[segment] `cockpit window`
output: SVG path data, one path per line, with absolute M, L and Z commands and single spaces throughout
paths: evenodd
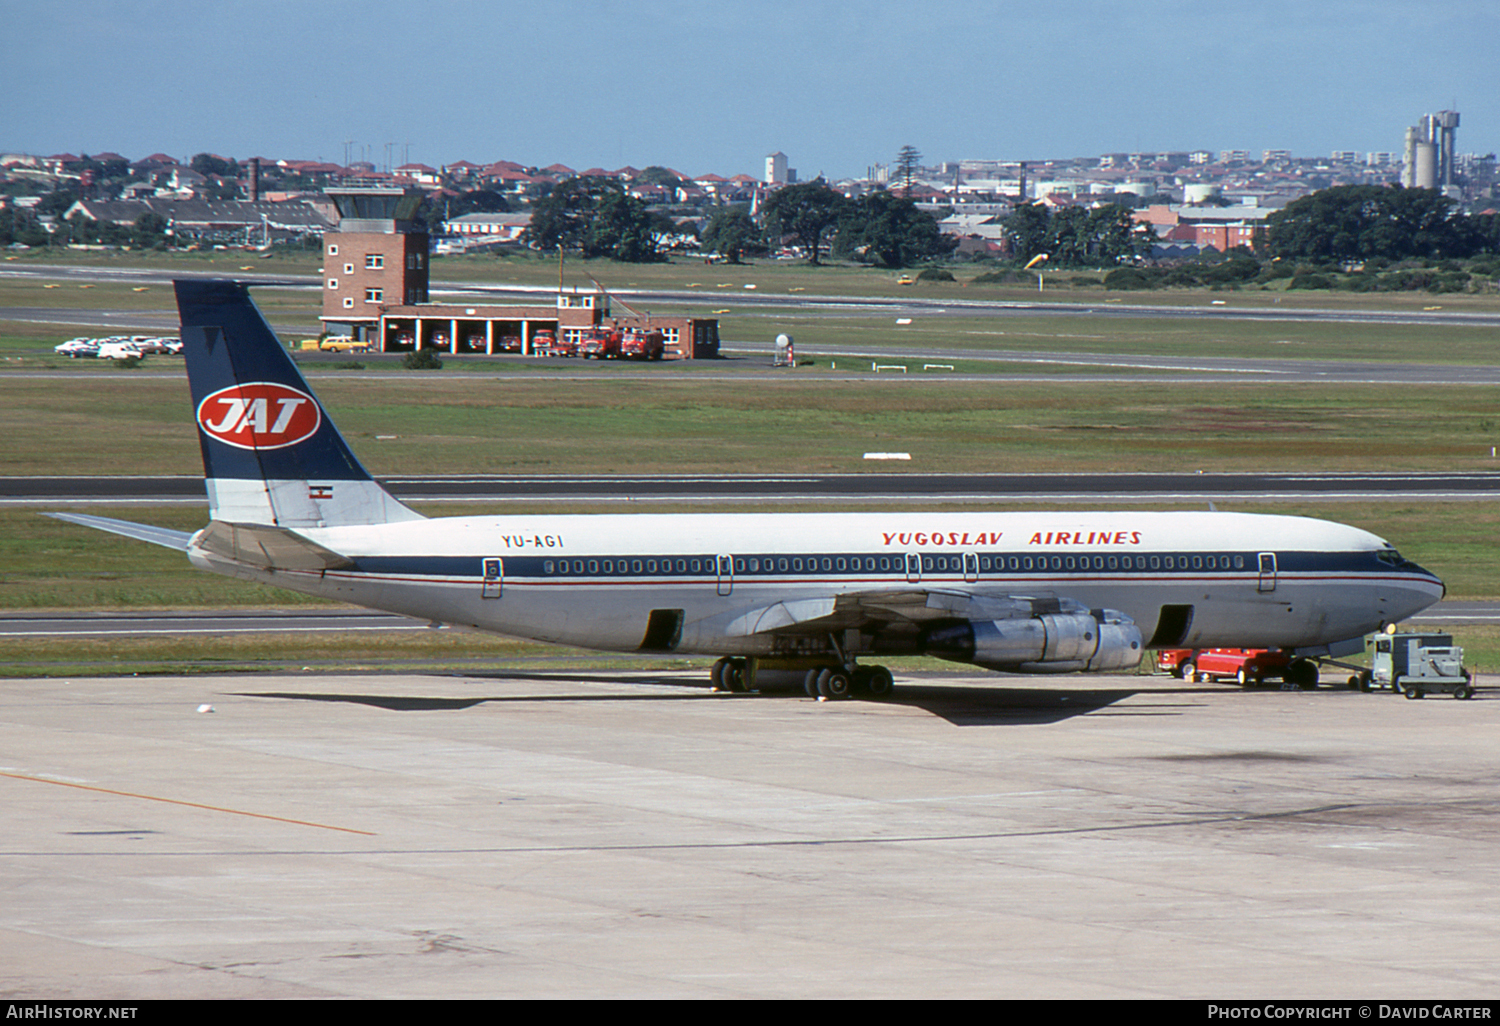
M 1398 551 L 1389 546 L 1377 552 L 1377 559 L 1383 563 L 1393 567 L 1398 567 L 1407 565 L 1408 561 L 1400 555 Z

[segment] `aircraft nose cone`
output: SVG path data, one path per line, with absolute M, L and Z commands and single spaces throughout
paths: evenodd
M 1398 621 L 1417 614 L 1441 600 L 1446 595 L 1446 588 L 1440 577 L 1414 564 L 1409 564 L 1404 570 L 1401 581 L 1389 584 L 1383 597 L 1392 621 Z

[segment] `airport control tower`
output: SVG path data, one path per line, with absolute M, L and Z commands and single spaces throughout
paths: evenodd
M 349 333 L 361 338 L 374 331 L 385 307 L 428 302 L 429 235 L 413 218 L 424 195 L 420 189 L 374 186 L 331 188 L 325 192 L 335 202 L 341 217 L 337 231 L 324 234 L 322 322 L 326 325 L 347 325 Z

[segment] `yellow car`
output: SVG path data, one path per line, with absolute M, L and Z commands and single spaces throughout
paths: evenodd
M 318 347 L 323 351 L 336 352 L 368 352 L 369 344 L 363 341 L 357 341 L 349 336 L 332 336 L 322 340 Z
M 911 285 L 915 283 L 915 279 L 912 275 L 904 274 L 898 278 L 897 283 L 899 285 Z

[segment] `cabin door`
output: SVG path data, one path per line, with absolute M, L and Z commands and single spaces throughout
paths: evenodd
M 733 579 L 733 558 L 729 555 L 718 555 L 716 559 L 717 569 L 717 593 L 721 596 L 731 595 Z
M 1258 591 L 1263 593 L 1274 592 L 1276 588 L 1277 564 L 1275 553 L 1263 552 L 1258 555 L 1259 565 L 1259 576 Z
M 496 599 L 501 597 L 503 578 L 503 560 L 497 557 L 483 559 L 482 599 Z

